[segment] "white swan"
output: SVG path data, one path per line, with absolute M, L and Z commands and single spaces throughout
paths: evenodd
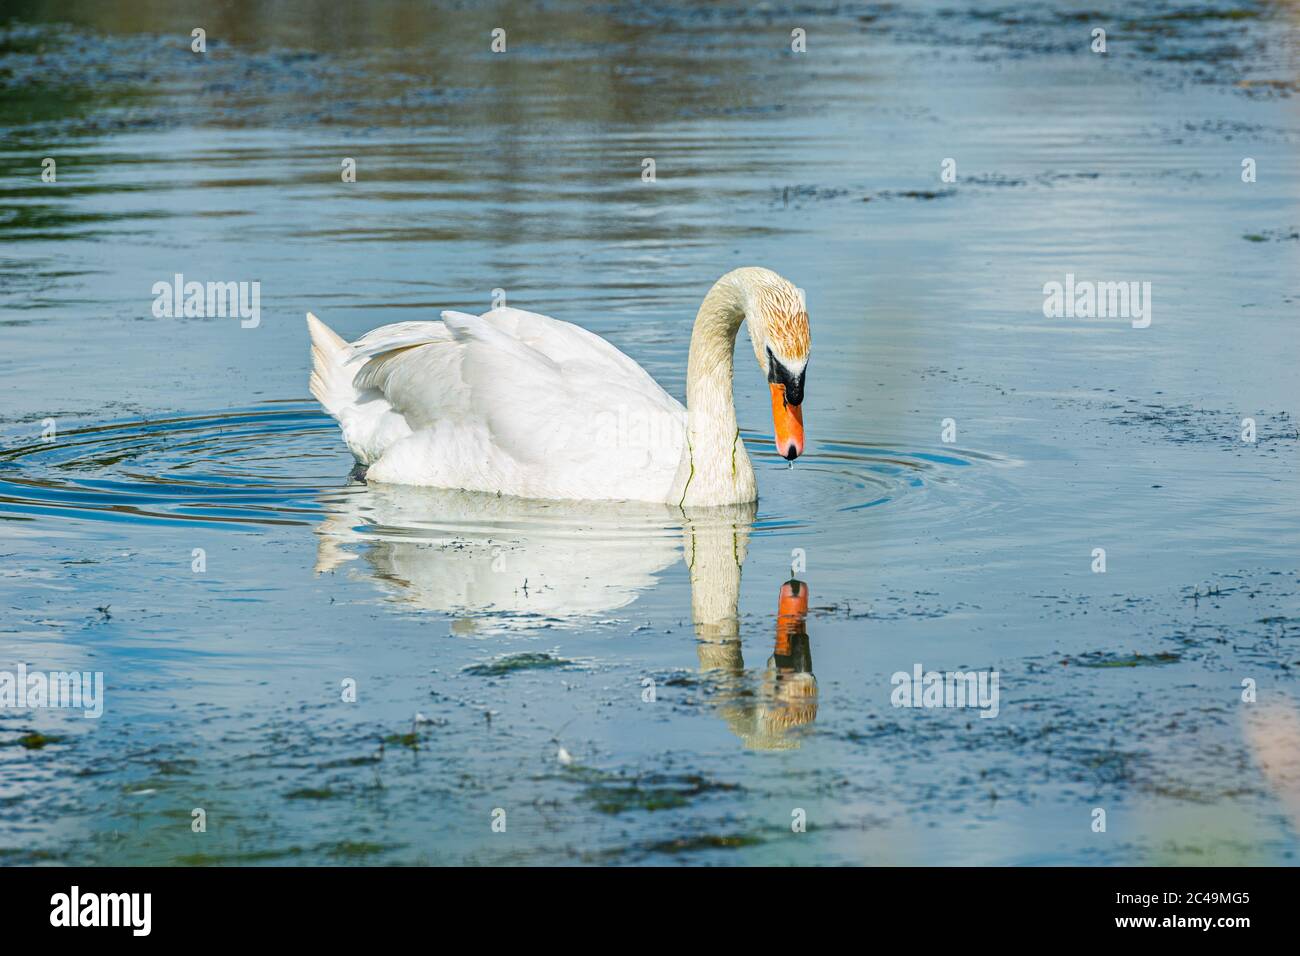
M 734 342 L 741 322 L 746 321 L 757 360 L 769 381 L 778 452 L 790 460 L 803 452 L 802 404 L 809 340 L 807 316 L 799 289 L 769 269 L 746 267 L 727 273 L 708 290 L 695 320 L 688 359 L 686 408 L 663 390 L 644 369 L 604 339 L 573 324 L 513 308 L 496 309 L 477 317 L 447 310 L 439 321 L 407 322 L 380 327 L 350 345 L 309 313 L 313 360 L 310 388 L 325 409 L 339 422 L 347 444 L 374 482 L 454 488 L 544 499 L 622 499 L 705 506 L 755 501 L 756 477 L 738 432 L 732 392 Z

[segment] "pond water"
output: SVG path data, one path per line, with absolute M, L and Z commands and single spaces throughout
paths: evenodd
M 1300 228 L 1295 8 L 1272 4 L 1154 3 L 1139 20 L 1121 3 L 712 4 L 548 3 L 538 10 L 380 2 L 348 15 L 323 2 L 104 5 L 7 3 L 0 43 L 0 670 L 102 672 L 104 713 L 0 705 L 0 863 L 126 863 L 1291 864 L 1300 845 L 1300 541 L 1297 268 Z M 791 466 L 774 453 L 764 378 L 737 347 L 736 412 L 759 478 L 758 505 L 696 511 L 620 503 L 543 502 L 357 482 L 336 426 L 307 395 L 309 309 L 350 339 L 388 322 L 489 309 L 494 295 L 605 335 L 681 399 L 694 310 L 715 278 L 741 264 L 773 267 L 806 291 L 813 341 L 804 409 L 808 451 Z M 153 285 L 174 278 L 260 284 L 259 319 L 155 317 Z M 1044 316 L 1044 285 L 1080 281 L 1150 283 L 1150 320 Z M 997 707 L 897 707 L 895 673 L 997 672 Z M 1090 51 L 1095 26 L 1107 29 L 1107 52 Z

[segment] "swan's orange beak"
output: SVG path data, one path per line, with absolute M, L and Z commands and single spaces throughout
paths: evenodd
M 771 395 L 776 447 L 780 455 L 788 460 L 792 460 L 802 454 L 804 447 L 804 437 L 801 406 L 787 404 L 785 384 L 769 383 Z

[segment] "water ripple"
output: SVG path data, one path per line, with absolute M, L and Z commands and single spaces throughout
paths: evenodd
M 525 528 L 556 534 L 580 524 L 583 534 L 671 533 L 681 528 L 677 509 L 621 503 L 531 503 L 455 491 L 455 501 L 434 489 L 387 489 L 382 493 L 347 480 L 347 461 L 333 421 L 308 402 L 282 402 L 226 411 L 107 422 L 56 433 L 49 441 L 14 438 L 0 453 L 0 520 L 97 520 L 141 525 L 168 524 L 251 530 L 264 525 L 310 525 L 342 512 L 355 512 L 359 529 L 369 536 L 415 538 L 447 532 L 494 533 Z M 774 452 L 766 434 L 741 432 L 758 470 L 763 493 L 753 529 L 757 535 L 795 527 L 842 525 L 854 516 L 956 481 L 963 470 L 1002 459 L 967 450 L 913 450 L 844 439 L 820 441 L 791 469 Z

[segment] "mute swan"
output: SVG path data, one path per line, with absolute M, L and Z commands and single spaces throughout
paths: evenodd
M 738 432 L 732 392 L 734 343 L 741 321 L 746 321 L 756 357 L 769 383 L 778 453 L 791 461 L 804 450 L 802 405 L 809 344 L 808 322 L 800 290 L 771 270 L 746 266 L 723 275 L 706 294 L 694 323 L 687 366 L 686 407 L 665 392 L 644 369 L 604 339 L 573 324 L 513 308 L 495 309 L 479 317 L 447 310 L 440 321 L 404 322 L 377 328 L 350 345 L 311 314 L 306 315 L 312 342 L 311 392 L 341 427 L 344 439 L 372 482 L 454 488 L 544 499 L 619 499 L 706 506 L 756 501 L 756 477 Z

